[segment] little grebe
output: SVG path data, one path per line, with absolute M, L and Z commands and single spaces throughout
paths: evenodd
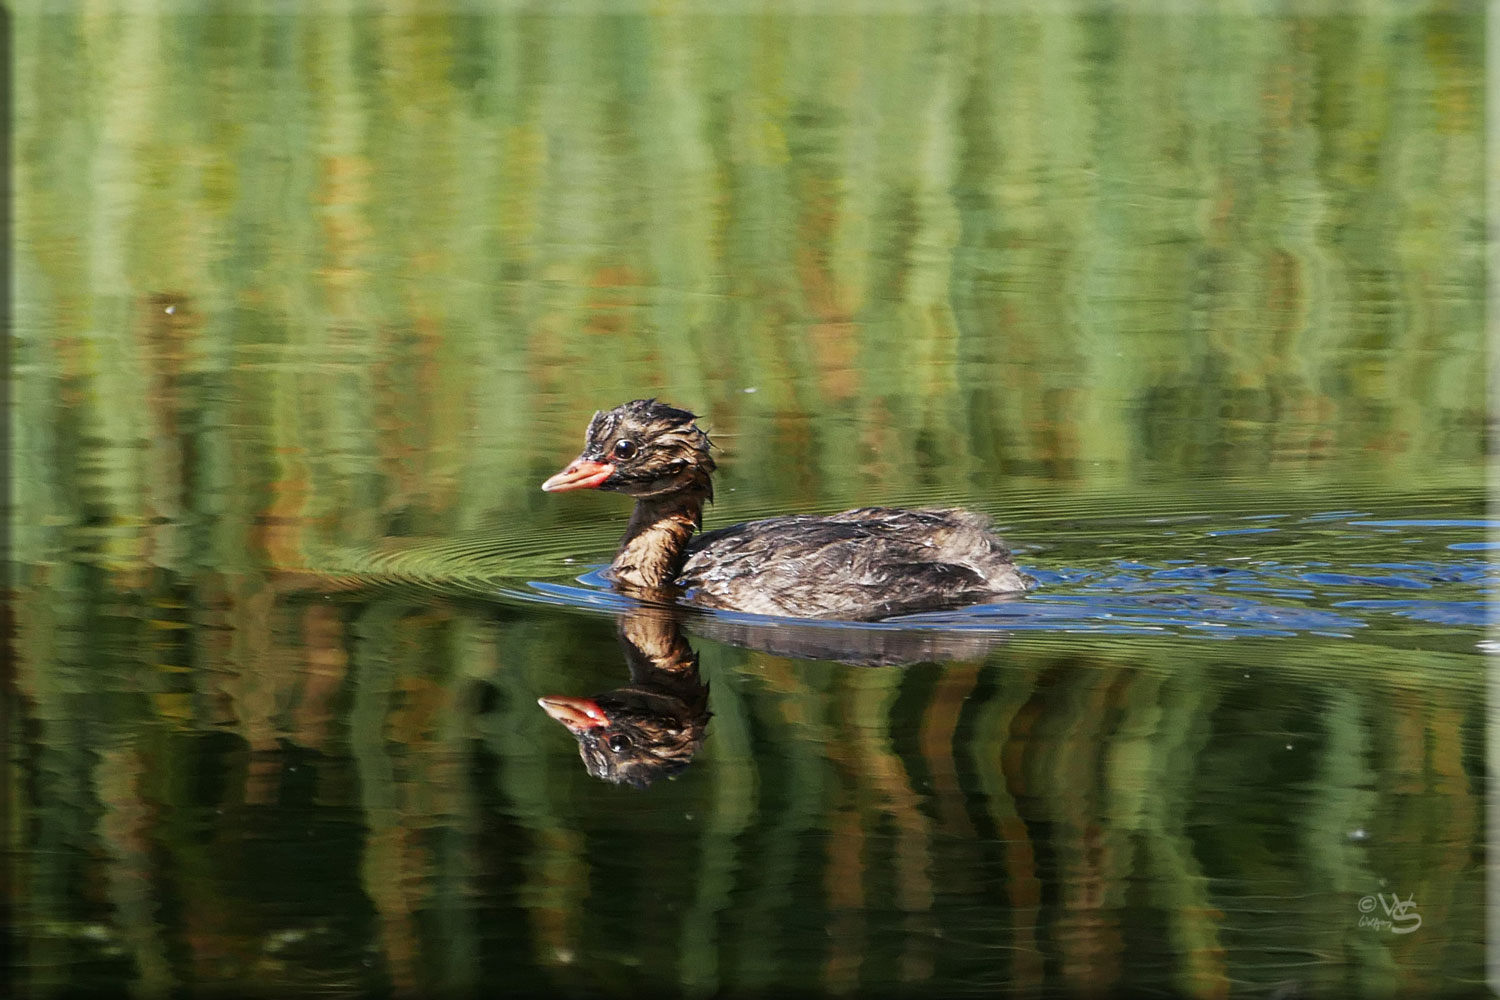
M 583 454 L 541 486 L 547 492 L 598 488 L 636 497 L 634 513 L 608 574 L 623 590 L 664 594 L 680 587 L 688 601 L 701 606 L 780 616 L 866 620 L 923 610 L 958 607 L 1024 591 L 1034 582 L 1014 566 L 1004 542 L 990 531 L 987 517 L 959 509 L 858 508 L 829 516 L 790 515 L 740 524 L 691 537 L 701 526 L 702 505 L 713 498 L 711 475 L 715 468 L 708 435 L 695 425 L 692 413 L 650 400 L 638 400 L 595 414 L 587 429 Z

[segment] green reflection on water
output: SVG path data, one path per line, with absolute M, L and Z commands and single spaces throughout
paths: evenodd
M 897 984 L 1077 991 L 1096 983 L 1212 996 L 1300 981 L 1314 993 L 1452 990 L 1479 978 L 1477 658 L 1431 651 L 1421 623 L 1387 647 L 1308 638 L 1210 649 L 1186 641 L 1021 640 L 974 663 L 900 671 L 801 663 L 696 638 L 716 700 L 704 757 L 681 779 L 635 796 L 590 782 L 534 698 L 619 684 L 623 667 L 605 622 L 369 588 L 384 553 L 423 538 L 450 546 L 418 576 L 440 582 L 458 556 L 512 560 L 515 574 L 606 549 L 624 515 L 611 498 L 544 498 L 535 485 L 573 453 L 592 409 L 652 393 L 702 412 L 725 449 L 716 518 L 877 502 L 959 501 L 1011 516 L 1044 543 L 1048 520 L 1090 510 L 1268 510 L 1322 496 L 1383 498 L 1415 488 L 1476 506 L 1484 459 L 1482 17 L 1477 9 L 1373 3 L 1355 14 L 1181 16 L 1097 7 L 869 17 L 519 14 L 146 15 L 134 7 L 23 8 L 16 17 L 13 583 L 17 610 L 18 767 L 11 788 L 23 983 L 37 993 L 129 981 L 145 992 L 261 982 L 284 992 L 517 988 L 830 991 Z M 1359 898 L 1379 890 L 1416 898 L 1424 929 L 1401 939 L 1357 926 Z
M 310 560 L 316 543 L 365 543 L 384 532 L 444 534 L 496 516 L 554 525 L 568 516 L 533 488 L 573 448 L 592 409 L 653 393 L 703 412 L 728 452 L 721 496 L 748 491 L 780 505 L 861 502 L 924 488 L 989 498 L 1011 488 L 1128 490 L 1211 476 L 1299 486 L 1369 474 L 1389 483 L 1478 486 L 1483 424 L 1482 136 L 1477 21 L 1389 6 L 1361 16 L 1197 17 L 1102 12 L 889 17 L 143 16 L 114 11 L 17 18 L 17 552 L 26 562 L 56 556 L 74 525 L 104 522 L 126 529 L 104 543 L 110 559 L 146 560 L 140 527 L 162 517 L 151 561 L 219 565 L 263 551 L 273 562 Z

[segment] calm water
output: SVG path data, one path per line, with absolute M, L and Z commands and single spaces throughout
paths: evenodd
M 1373 2 L 1208 15 L 1133 4 L 816 16 L 773 5 L 750 13 L 384 13 L 364 5 L 316 16 L 25 4 L 15 17 L 15 253 L 7 792 L 11 995 L 442 995 L 475 993 L 1324 996 L 1468 995 L 1484 984 L 1486 614 L 1500 571 L 1485 490 L 1483 16 L 1477 5 Z M 812 624 L 638 606 L 599 580 L 629 510 L 617 495 L 542 495 L 537 484 L 574 455 L 592 410 L 648 394 L 697 411 L 723 448 L 710 523 L 871 503 L 964 505 L 991 513 L 1041 587 L 1021 600 L 872 624 Z M 605 707 L 618 725 L 580 744 L 538 704 Z

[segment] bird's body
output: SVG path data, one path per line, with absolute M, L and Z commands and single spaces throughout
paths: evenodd
M 702 504 L 712 498 L 711 473 L 715 470 L 707 435 L 695 426 L 693 414 L 649 400 L 639 400 L 595 415 L 589 426 L 584 454 L 542 486 L 548 492 L 592 487 L 635 495 L 637 506 L 609 573 L 621 589 L 657 593 L 675 592 L 699 606 L 779 616 L 865 620 L 918 611 L 963 606 L 1025 591 L 1033 582 L 1012 564 L 1008 550 L 984 516 L 960 509 L 859 508 L 828 516 L 792 515 L 739 524 L 692 537 L 701 524 Z
M 1027 579 L 1015 568 L 1003 543 L 989 529 L 988 518 L 958 509 L 903 509 L 874 507 L 855 509 L 829 516 L 794 515 L 749 522 L 706 533 L 690 542 L 678 581 L 693 604 L 762 614 L 800 617 L 872 619 L 934 608 L 960 606 L 1027 589 Z

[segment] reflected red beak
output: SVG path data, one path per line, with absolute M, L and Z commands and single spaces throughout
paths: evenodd
M 573 462 L 560 472 L 546 480 L 541 486 L 542 491 L 557 492 L 579 489 L 588 489 L 600 487 L 615 471 L 614 465 L 579 458 Z
M 609 721 L 606 715 L 596 702 L 590 699 L 559 696 L 546 696 L 538 699 L 538 704 L 555 720 L 574 732 L 607 726 Z

